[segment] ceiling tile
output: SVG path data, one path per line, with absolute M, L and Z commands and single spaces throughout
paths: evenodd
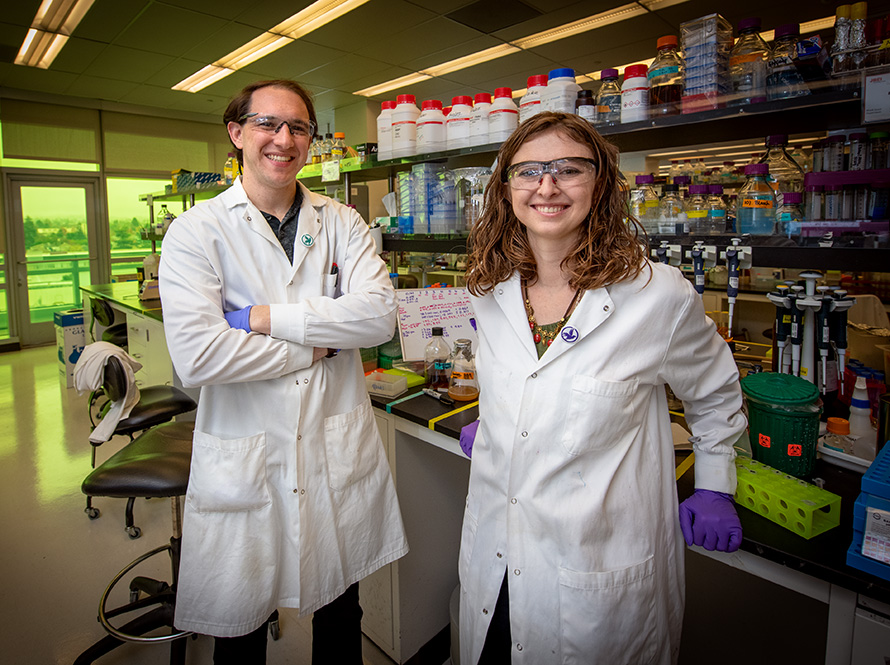
M 154 3 L 114 39 L 114 43 L 120 46 L 174 56 L 179 56 L 189 50 L 192 44 L 205 40 L 211 37 L 226 24 L 226 20 L 182 9 L 172 5 Z
M 364 58 L 350 54 L 342 58 L 300 75 L 300 80 L 313 85 L 326 86 L 332 88 L 347 88 L 352 87 L 351 83 L 362 77 L 366 77 L 389 70 L 392 66 L 369 58 Z
M 401 32 L 428 21 L 435 17 L 433 13 L 402 0 L 372 0 L 310 34 L 312 42 L 326 46 L 354 52 L 360 50 L 386 36 Z
M 534 74 L 543 74 L 552 69 L 548 60 L 536 53 L 529 51 L 522 51 L 504 57 L 465 69 L 449 73 L 448 77 L 457 82 L 470 85 L 481 85 L 499 77 L 505 78 L 515 74 L 526 78 Z
M 66 90 L 66 94 L 88 99 L 95 99 L 111 101 L 119 101 L 134 90 L 140 84 L 83 75 L 76 78 Z
M 415 68 L 419 70 L 437 65 L 495 46 L 500 45 L 500 41 L 488 36 L 480 35 L 480 36 L 458 45 L 449 45 L 445 48 L 430 54 L 418 57 L 413 60 Z
M 22 0 L 15 2 L 5 2 L 2 13 L 2 20 L 3 22 L 26 28 L 30 26 L 41 4 L 41 0 Z
M 348 54 L 344 51 L 317 45 L 306 39 L 300 39 L 251 64 L 244 70 L 254 76 L 255 80 L 261 78 L 292 78 L 302 82 L 302 74 L 314 70 L 330 62 L 343 58 Z
M 104 43 L 110 43 L 114 41 L 115 37 L 133 21 L 151 4 L 151 0 L 129 0 L 125 2 L 118 0 L 95 0 L 93 5 L 83 18 L 73 33 L 78 37 Z
M 396 65 L 406 65 L 415 62 L 417 58 L 430 55 L 448 46 L 458 45 L 478 37 L 480 33 L 459 23 L 439 16 L 416 27 L 393 35 L 385 39 L 372 40 L 366 47 L 355 51 L 359 55 L 371 57 Z
M 256 14 L 254 10 L 257 6 L 262 5 L 274 4 L 281 7 L 282 3 L 278 2 L 272 3 L 259 1 L 250 3 L 250 11 L 245 11 L 245 4 L 243 0 L 176 0 L 176 6 L 191 11 L 232 21 L 243 15 L 248 15 Z
M 265 30 L 278 24 L 312 4 L 313 0 L 296 0 L 292 1 L 276 0 L 259 0 L 246 3 L 241 1 L 242 11 L 237 17 L 238 22 Z
M 173 62 L 173 57 L 150 52 L 111 45 L 106 48 L 84 73 L 90 75 L 118 80 L 142 82 L 159 69 Z
M 353 92 L 377 85 L 383 82 L 393 80 L 411 74 L 411 70 L 405 68 L 395 67 L 389 67 L 388 69 L 382 70 L 380 72 L 355 79 L 351 84 L 349 88 L 344 88 L 348 92 Z
M 50 67 L 55 70 L 80 74 L 85 71 L 95 59 L 99 57 L 107 45 L 101 43 L 71 36 Z
M 461 8 L 474 3 L 476 0 L 411 0 L 411 4 L 419 6 L 437 14 L 444 15 Z M 495 2 L 498 0 L 491 0 L 490 1 Z
M 53 93 L 59 93 L 67 88 L 76 79 L 77 75 L 64 72 L 60 72 L 16 65 L 7 65 L 8 71 L 3 75 L 2 82 L 4 86 L 32 91 L 39 91 Z
M 178 83 L 203 68 L 207 64 L 205 63 L 183 58 L 179 58 L 174 60 L 167 65 L 158 69 L 157 71 L 151 72 L 149 77 L 144 82 L 145 84 L 171 88 Z
M 223 25 L 211 35 L 198 39 L 189 39 L 187 48 L 183 51 L 182 55 L 192 60 L 203 62 L 202 66 L 220 59 L 258 36 L 261 32 L 256 28 L 236 22 L 230 22 Z
M 21 26 L 3 22 L 0 22 L 0 62 L 4 62 L 13 63 L 28 31 L 27 26 Z

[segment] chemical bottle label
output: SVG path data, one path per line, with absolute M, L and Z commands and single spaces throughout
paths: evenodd
M 660 202 L 658 200 L 650 199 L 651 200 L 646 200 L 644 206 L 647 208 L 655 208 L 659 207 Z
M 453 380 L 474 380 L 474 372 L 468 371 L 453 371 L 451 376 Z
M 491 110 L 489 114 L 489 118 L 496 114 L 501 114 L 505 113 L 518 115 L 519 111 L 517 109 L 505 108 L 503 109 L 499 109 Z
M 647 78 L 651 81 L 655 77 L 677 73 L 679 72 L 679 65 L 668 65 L 670 66 L 661 67 L 657 69 L 649 70 L 647 74 Z
M 770 209 L 774 207 L 773 200 L 764 198 L 759 199 L 745 198 L 741 204 L 745 208 Z
M 581 117 L 591 121 L 594 119 L 595 115 L 596 107 L 591 105 L 584 105 L 577 108 L 577 114 Z
M 713 209 L 709 211 L 709 215 L 712 217 L 725 217 L 726 213 L 726 211 L 722 209 Z
M 739 65 L 762 60 L 762 54 L 758 53 L 751 53 L 749 54 L 731 56 L 729 61 L 730 67 L 733 67 Z
M 691 210 L 687 212 L 687 218 L 695 219 L 704 218 L 708 216 L 708 210 Z

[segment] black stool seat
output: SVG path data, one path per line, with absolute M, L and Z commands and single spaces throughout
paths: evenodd
M 162 424 L 144 433 L 112 456 L 88 475 L 82 484 L 82 492 L 87 495 L 119 498 L 142 497 L 172 497 L 185 495 L 188 483 L 194 422 Z
M 101 337 L 102 341 L 108 342 L 122 348 L 128 348 L 128 340 L 127 323 L 118 323 L 110 326 L 103 331 Z
M 169 421 L 177 415 L 192 411 L 197 407 L 196 402 L 184 392 L 174 387 L 165 385 L 158 385 L 140 389 L 140 400 L 132 409 L 128 417 L 119 421 L 115 429 L 115 434 L 129 435 Z

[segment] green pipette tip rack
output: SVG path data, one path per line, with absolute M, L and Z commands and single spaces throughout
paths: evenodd
M 747 508 L 807 539 L 811 538 L 838 526 L 840 519 L 841 497 L 747 457 L 736 457 L 738 485 L 734 498 L 737 505 Z

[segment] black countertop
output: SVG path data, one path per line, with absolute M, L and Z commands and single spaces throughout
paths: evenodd
M 841 496 L 840 525 L 808 540 L 741 506 L 738 510 L 744 533 L 741 549 L 789 568 L 886 603 L 890 603 L 890 582 L 846 565 L 846 553 L 852 541 L 853 523 L 853 505 L 860 492 L 862 475 L 818 460 L 816 464 L 814 477 L 823 479 L 825 489 Z M 447 406 L 422 393 L 419 388 L 414 388 L 394 399 L 371 396 L 372 403 L 375 407 L 428 428 L 430 421 L 467 406 L 457 401 L 454 406 Z M 473 403 L 470 407 L 434 422 L 432 430 L 455 439 L 459 438 L 461 428 L 478 418 L 478 406 Z M 694 474 L 690 468 L 678 481 L 678 494 L 681 502 L 693 492 Z M 677 451 L 677 465 L 688 455 L 688 451 Z

